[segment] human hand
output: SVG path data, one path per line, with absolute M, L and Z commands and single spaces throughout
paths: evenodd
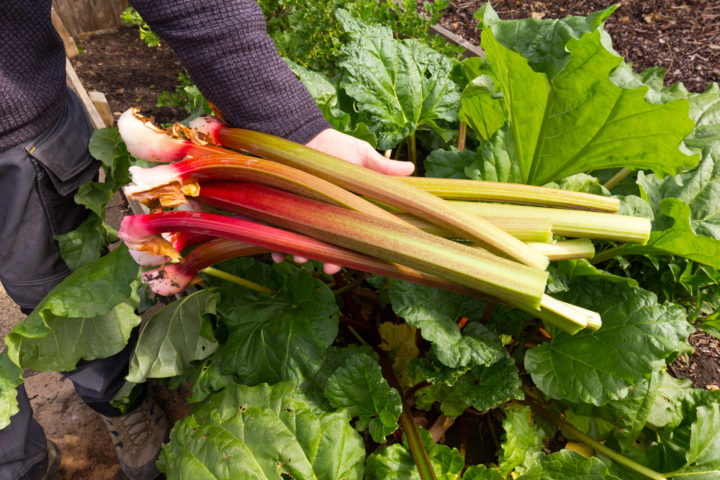
M 404 176 L 412 174 L 414 167 L 413 163 L 388 159 L 379 153 L 367 142 L 333 129 L 325 129 L 308 142 L 305 145 L 351 163 L 371 169 L 384 174 Z M 325 263 L 323 267 L 326 274 L 334 274 L 341 270 L 341 266 Z M 279 253 L 272 253 L 273 261 L 279 262 L 285 260 L 285 254 Z M 298 263 L 305 263 L 309 259 L 294 255 L 294 261 Z
M 367 142 L 333 129 L 325 129 L 308 142 L 305 145 L 351 163 L 365 167 L 387 175 L 407 176 L 413 173 L 414 165 L 410 162 L 400 161 L 388 159 L 379 153 Z

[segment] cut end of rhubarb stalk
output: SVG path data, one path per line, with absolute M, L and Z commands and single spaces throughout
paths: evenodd
M 153 255 L 146 252 L 136 250 L 132 249 L 129 249 L 129 253 L 139 266 L 148 267 L 153 266 L 162 265 L 168 262 L 169 258 L 164 255 Z
M 215 117 L 211 116 L 203 116 L 193 119 L 189 124 L 190 128 L 195 131 L 195 135 L 202 135 L 204 139 L 216 145 L 220 145 L 220 140 L 218 134 L 221 128 L 225 126 L 222 122 Z
M 138 201 L 149 208 L 152 212 L 161 210 L 163 207 L 170 208 L 182 205 L 186 203 L 186 198 L 183 192 L 184 188 L 176 181 L 168 184 L 143 190 L 138 190 L 138 186 L 134 185 L 130 185 L 124 189 L 125 195 L 129 198 Z
M 118 237 L 123 240 L 129 249 L 145 252 L 151 255 L 164 255 L 173 260 L 181 260 L 182 258 L 169 241 L 158 234 L 155 234 L 148 230 L 142 222 L 143 215 L 123 217 L 120 228 L 118 231 Z
M 159 162 L 172 162 L 180 160 L 185 157 L 192 143 L 188 141 L 174 138 L 166 132 L 155 125 L 152 119 L 142 116 L 137 108 L 132 108 L 125 111 L 118 120 L 118 128 L 121 136 L 125 142 L 130 153 L 134 156 L 148 161 Z
M 165 296 L 178 293 L 191 284 L 195 276 L 182 270 L 178 264 L 170 264 L 162 267 L 147 271 L 142 274 L 142 281 L 150 286 L 151 289 L 154 293 Z

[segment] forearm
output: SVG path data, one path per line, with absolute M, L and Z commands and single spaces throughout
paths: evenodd
M 227 121 L 234 126 L 261 131 L 304 143 L 329 126 L 307 91 L 278 54 L 272 41 L 266 34 L 265 20 L 259 5 L 253 0 L 206 0 L 202 2 L 183 0 L 132 0 L 133 5 L 154 30 L 173 48 L 204 95 L 221 110 Z

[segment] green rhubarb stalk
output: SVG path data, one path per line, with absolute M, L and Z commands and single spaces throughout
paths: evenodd
M 400 180 L 445 199 L 456 200 L 501 202 L 596 211 L 615 213 L 619 210 L 619 199 L 599 195 L 521 184 L 474 180 L 422 177 L 402 177 Z
M 647 243 L 651 229 L 650 220 L 646 218 L 598 212 L 571 210 L 518 205 L 494 204 L 478 202 L 452 201 L 456 208 L 466 213 L 477 215 L 484 217 L 512 218 L 519 220 L 533 218 L 544 218 L 551 222 L 553 233 L 560 236 L 598 239 L 643 244 Z
M 604 187 L 610 190 L 616 186 L 621 181 L 626 177 L 632 173 L 632 170 L 625 167 L 620 170 L 604 184 Z
M 213 182 L 202 185 L 198 201 L 310 236 L 326 242 L 347 248 L 391 262 L 398 263 L 458 283 L 504 300 L 513 305 L 534 309 L 538 309 L 544 291 L 547 273 L 538 269 L 526 266 L 462 244 L 428 234 L 413 228 L 320 202 L 262 185 L 236 182 Z
M 274 296 L 275 291 L 257 283 L 227 272 L 211 267 L 205 267 L 201 272 L 215 277 L 244 287 L 260 293 L 268 293 Z
M 518 239 L 527 242 L 549 242 L 553 239 L 552 225 L 549 220 L 542 218 L 517 219 L 500 217 L 484 217 L 484 219 Z M 416 216 L 400 212 L 395 214 L 405 222 L 414 226 L 428 233 L 446 238 L 456 238 L 459 236 L 446 229 L 426 221 Z
M 591 240 L 587 239 L 575 239 L 571 240 L 559 241 L 550 243 L 528 242 L 529 246 L 547 256 L 552 261 L 575 259 L 580 259 L 582 258 L 589 259 L 593 257 L 595 253 L 595 248 Z
M 205 119 L 197 119 L 191 125 L 203 133 L 216 144 L 245 151 L 266 158 L 290 165 L 332 182 L 343 188 L 423 218 L 444 227 L 485 247 L 494 252 L 528 265 L 545 270 L 549 261 L 546 257 L 535 252 L 520 241 L 481 218 L 459 211 L 446 201 L 393 177 L 350 163 L 297 143 L 267 134 L 246 130 L 228 128 L 216 121 Z

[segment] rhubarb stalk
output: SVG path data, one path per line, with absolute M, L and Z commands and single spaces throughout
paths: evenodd
M 456 200 L 501 202 L 556 207 L 614 213 L 618 212 L 620 201 L 615 198 L 579 192 L 521 184 L 462 179 L 421 177 L 399 177 L 400 180 L 445 199 Z
M 494 204 L 478 202 L 452 201 L 456 208 L 470 214 L 478 215 L 485 218 L 494 217 L 519 220 L 534 218 L 543 218 L 551 222 L 553 233 L 562 236 L 608 240 L 632 243 L 645 244 L 649 238 L 651 227 L 650 220 L 646 218 L 607 213 L 516 205 Z
M 249 153 L 290 165 L 332 182 L 343 188 L 413 214 L 444 227 L 485 247 L 492 251 L 539 269 L 546 269 L 549 259 L 527 247 L 524 243 L 482 219 L 458 210 L 446 201 L 395 178 L 342 160 L 294 142 L 267 134 L 245 130 L 229 128 L 214 119 L 203 118 L 190 123 L 196 131 L 216 144 L 245 151 Z

